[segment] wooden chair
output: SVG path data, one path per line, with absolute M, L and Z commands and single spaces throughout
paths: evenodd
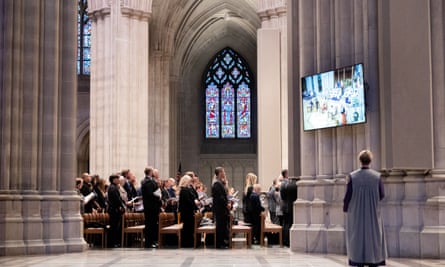
M 105 248 L 107 241 L 107 230 L 109 227 L 109 215 L 106 213 L 83 213 L 84 227 L 83 229 L 84 233 L 84 237 L 88 245 L 93 245 L 95 236 L 99 236 L 101 240 L 101 244 L 102 248 Z
M 230 215 L 230 231 L 229 244 L 230 248 L 234 247 L 233 246 L 233 236 L 237 234 L 243 234 L 246 239 L 246 244 L 247 248 L 250 248 L 251 246 L 252 233 L 252 229 L 250 226 L 244 225 L 239 225 L 241 224 L 235 225 L 233 223 L 233 215 Z
M 178 239 L 178 248 L 182 247 L 181 246 L 181 232 L 184 224 L 180 223 L 180 224 L 176 223 L 175 217 L 174 213 L 170 212 L 161 212 L 159 216 L 159 227 L 158 236 L 159 248 L 161 248 L 163 243 L 163 236 L 167 234 L 176 234 Z
M 199 212 L 196 212 L 194 216 L 194 248 L 198 247 L 197 246 L 198 239 L 202 233 L 203 237 L 204 235 L 204 241 L 207 234 L 211 234 L 216 235 L 216 226 L 214 224 L 210 225 L 206 225 L 200 226 L 201 221 L 203 217 L 210 218 L 210 220 L 213 216 L 213 214 L 208 212 L 203 216 L 203 214 Z M 214 238 L 214 246 L 216 249 L 216 236 Z
M 280 247 L 283 247 L 282 232 L 282 226 L 275 224 L 267 222 L 266 221 L 266 214 L 267 213 L 263 212 L 261 214 L 261 224 L 260 241 L 260 245 L 263 246 L 264 246 L 264 241 L 265 233 L 278 233 L 279 237 L 279 241 Z
M 128 235 L 131 234 L 135 234 L 137 240 L 140 240 L 140 245 L 142 248 L 144 244 L 144 240 L 145 220 L 144 213 L 124 213 L 122 217 L 122 245 L 123 247 L 127 246 L 128 240 Z

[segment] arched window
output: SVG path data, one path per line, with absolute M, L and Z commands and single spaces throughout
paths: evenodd
M 91 20 L 89 19 L 87 11 L 88 7 L 87 0 L 78 0 L 78 14 L 77 18 L 78 24 L 78 37 L 77 41 L 78 45 L 77 62 L 77 73 L 81 75 L 89 75 L 90 73 L 91 55 L 90 57 L 91 41 Z
M 251 98 L 253 85 L 251 71 L 243 58 L 230 48 L 225 48 L 219 52 L 209 66 L 205 76 L 205 99 L 206 105 L 205 116 L 205 135 L 207 139 L 232 138 L 248 139 L 252 137 L 252 102 Z

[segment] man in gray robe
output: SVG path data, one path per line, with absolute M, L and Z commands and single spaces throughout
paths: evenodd
M 350 266 L 367 266 L 371 267 L 385 265 L 385 261 L 387 257 L 386 243 L 381 215 L 380 200 L 384 199 L 384 188 L 378 172 L 369 168 L 372 158 L 372 154 L 369 150 L 365 150 L 359 153 L 359 159 L 361 164 L 361 168 L 351 173 L 348 177 L 347 189 L 345 194 L 343 211 L 347 212 L 346 233 L 346 238 L 347 252 Z

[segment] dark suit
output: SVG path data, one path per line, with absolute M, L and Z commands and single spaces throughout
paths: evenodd
M 193 238 L 194 230 L 194 214 L 197 209 L 195 202 L 195 195 L 192 188 L 188 187 L 181 187 L 179 198 L 179 204 L 178 209 L 181 215 L 181 219 L 183 223 L 182 236 L 182 247 L 193 247 L 193 243 L 194 237 Z
M 255 244 L 260 242 L 261 220 L 261 212 L 265 210 L 264 209 L 261 204 L 261 202 L 259 196 L 256 192 L 252 192 L 249 199 L 250 203 L 251 212 L 250 212 L 252 227 L 252 236 L 254 240 Z
M 298 192 L 297 190 L 296 179 L 290 179 L 282 182 L 280 190 L 280 194 L 282 199 L 283 223 L 283 245 L 290 246 L 289 231 L 293 223 L 293 204 L 297 197 Z
M 127 197 L 129 201 L 136 197 L 137 197 L 137 192 L 133 184 L 132 184 L 128 181 L 126 181 L 123 187 L 127 193 Z
M 226 247 L 228 242 L 229 234 L 229 211 L 227 207 L 228 202 L 227 193 L 224 186 L 222 182 L 217 180 L 212 186 L 213 208 L 213 213 L 216 225 L 216 247 Z
M 158 227 L 159 215 L 161 204 L 161 198 L 153 194 L 160 188 L 154 178 L 150 177 L 145 177 L 141 184 L 141 189 L 143 200 L 145 220 L 145 243 L 146 247 L 150 247 L 157 242 L 158 232 Z
M 80 190 L 79 190 L 81 194 L 85 197 L 92 193 L 92 187 L 90 183 L 83 183 L 83 184 Z M 84 212 L 87 213 L 92 213 L 93 207 L 93 199 L 88 202 L 89 203 L 84 204 Z
M 107 194 L 108 198 L 108 211 L 110 219 L 110 225 L 108 242 L 111 247 L 120 245 L 121 232 L 121 228 L 122 214 L 125 210 L 125 205 L 122 200 L 119 191 L 118 186 L 112 183 L 108 188 Z

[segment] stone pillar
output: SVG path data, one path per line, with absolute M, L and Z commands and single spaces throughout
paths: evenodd
M 346 176 L 339 176 L 334 177 L 332 188 L 332 200 L 328 206 L 329 208 L 327 216 L 329 220 L 327 221 L 326 226 L 327 230 L 326 235 L 326 252 L 332 254 L 346 254 L 345 229 L 345 217 L 346 215 L 343 211 L 343 200 L 346 190 Z
M 8 0 L 0 2 L 1 22 L 0 38 L 4 41 L 0 50 L 0 79 L 3 85 L 0 95 L 1 136 L 0 169 L 0 256 L 13 255 L 76 252 L 84 250 L 86 246 L 82 235 L 79 198 L 74 191 L 75 163 L 75 130 L 77 85 L 75 64 L 76 54 L 76 20 L 77 2 L 47 1 L 40 4 L 33 1 L 16 1 Z
M 130 168 L 138 177 L 142 177 L 144 167 L 148 165 L 149 154 L 154 152 L 148 145 L 149 133 L 149 125 L 154 128 L 149 112 L 148 78 L 149 74 L 149 19 L 151 15 L 151 1 L 122 1 L 114 0 L 110 1 L 90 0 L 89 5 L 89 12 L 92 19 L 92 47 L 91 54 L 93 59 L 91 67 L 91 75 L 90 156 L 90 172 L 98 174 L 105 177 L 124 168 Z
M 400 247 L 400 257 L 420 257 L 420 233 L 423 226 L 423 212 L 425 197 L 425 192 L 424 171 L 417 171 L 407 171 L 406 175 L 403 179 L 405 190 L 404 198 L 402 202 L 402 227 L 399 234 L 399 242 L 404 245 Z
M 307 229 L 307 248 L 309 252 L 320 253 L 325 253 L 327 241 L 326 236 L 326 224 L 329 224 L 328 216 L 329 212 L 328 208 L 332 198 L 333 180 L 331 179 L 326 179 L 323 177 L 318 177 L 314 182 L 314 199 L 310 203 L 310 224 Z
M 282 167 L 281 154 L 281 145 L 280 89 L 280 31 L 277 29 L 260 29 L 258 32 L 258 95 L 257 99 L 258 103 L 258 174 L 261 179 L 262 184 L 267 185 L 272 184 L 273 179 L 278 177 Z
M 294 203 L 293 224 L 290 230 L 290 247 L 292 251 L 299 252 L 308 252 L 309 250 L 307 245 L 308 241 L 307 229 L 311 223 L 311 202 L 314 198 L 314 189 L 315 181 L 310 177 L 301 177 L 301 180 L 297 183 L 298 189 L 298 199 Z
M 401 204 L 404 197 L 405 188 L 403 182 L 403 176 L 406 174 L 402 171 L 396 171 L 395 170 L 388 172 L 384 172 L 382 175 L 382 179 L 384 183 L 385 193 L 385 197 L 382 201 L 382 215 L 386 238 L 388 254 L 393 257 L 400 257 L 400 240 L 399 235 L 402 224 L 402 209 Z
M 261 28 L 258 32 L 258 61 L 265 60 L 264 62 L 275 62 L 272 64 L 258 64 L 258 161 L 259 167 L 258 172 L 262 185 L 272 184 L 273 179 L 277 178 L 281 170 L 288 167 L 288 155 L 289 151 L 288 132 L 288 104 L 287 69 L 287 29 L 286 0 L 276 0 L 272 1 L 259 1 L 257 12 L 262 21 Z M 261 73 L 266 73 L 269 75 L 261 75 Z M 269 76 L 272 72 L 275 76 Z M 270 128 L 269 125 L 275 125 Z M 274 61 L 270 61 L 271 57 Z M 290 173 L 291 176 L 295 174 Z
M 432 171 L 430 177 L 425 178 L 426 186 L 425 184 L 426 192 L 426 200 L 422 216 L 423 220 L 423 228 L 420 233 L 420 257 L 425 258 L 442 258 L 445 253 L 445 170 L 437 170 Z
M 160 50 L 156 50 L 151 52 L 150 61 L 150 72 L 149 76 L 153 77 L 150 81 L 148 90 L 149 94 L 148 103 L 149 108 L 148 113 L 149 124 L 148 131 L 148 145 L 150 153 L 148 155 L 148 164 L 153 166 L 158 169 L 159 169 L 161 177 L 165 178 L 173 175 L 177 172 L 170 172 L 170 157 L 172 148 L 170 144 L 170 136 L 174 134 L 170 130 L 172 126 L 171 121 L 170 114 L 173 113 L 171 109 L 171 90 L 169 78 L 171 57 Z

